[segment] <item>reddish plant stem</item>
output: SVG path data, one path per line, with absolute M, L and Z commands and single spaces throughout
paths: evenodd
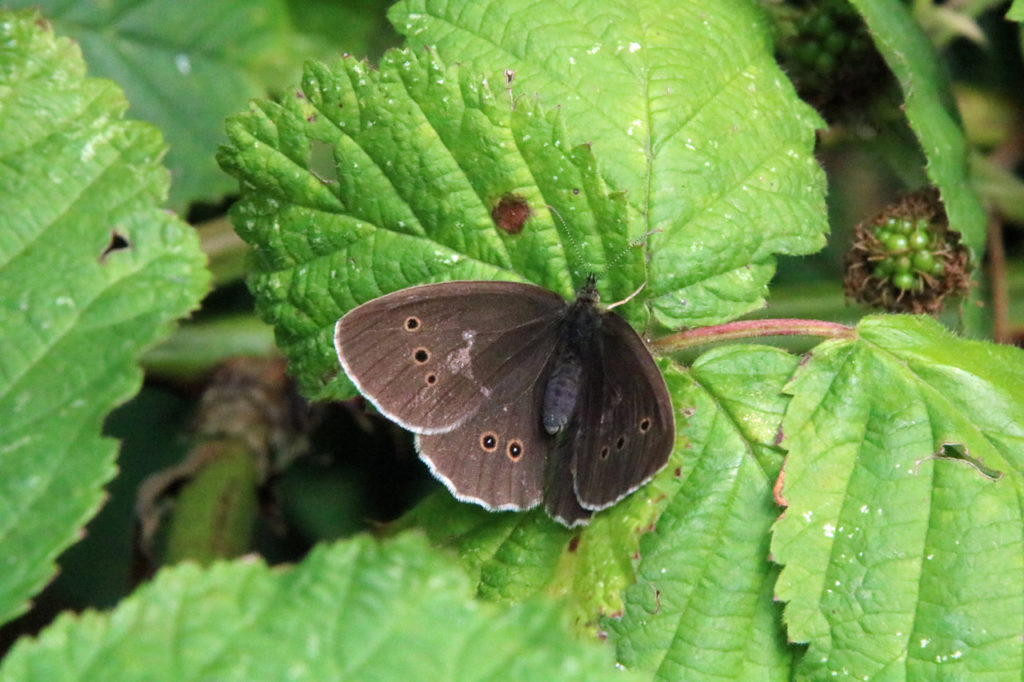
M 993 328 L 993 337 L 996 342 L 1004 344 L 1012 343 L 1012 337 L 1009 330 L 1009 297 L 1006 270 L 1006 257 L 1003 239 L 1002 220 L 999 216 L 994 215 L 989 218 L 987 240 L 989 276 L 991 285 Z
M 792 319 L 767 319 L 732 322 L 724 324 L 688 330 L 656 339 L 651 342 L 652 348 L 661 353 L 668 353 L 717 342 L 772 336 L 815 336 L 827 338 L 853 338 L 857 335 L 854 328 L 837 323 L 814 320 Z

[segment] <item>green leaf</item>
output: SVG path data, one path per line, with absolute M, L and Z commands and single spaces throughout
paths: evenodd
M 636 8 L 608 3 L 587 8 L 597 27 L 607 25 L 609 40 L 582 74 L 553 73 L 534 81 L 503 53 L 484 69 L 486 39 L 465 44 L 449 67 L 431 50 L 389 51 L 376 71 L 351 58 L 330 66 L 308 65 L 300 92 L 277 103 L 259 102 L 227 124 L 230 143 L 220 151 L 221 166 L 240 179 L 242 197 L 232 215 L 240 235 L 255 248 L 250 282 L 261 314 L 271 323 L 305 393 L 320 399 L 352 395 L 332 349 L 332 329 L 338 317 L 357 304 L 411 284 L 446 279 L 516 279 L 533 281 L 569 297 L 589 269 L 598 272 L 605 300 L 620 300 L 646 281 L 646 287 L 624 313 L 639 328 L 649 304 L 664 323 L 720 320 L 758 306 L 777 252 L 805 252 L 820 247 L 824 225 L 823 175 L 811 157 L 817 116 L 798 100 L 774 63 L 760 13 L 741 7 L 724 8 L 705 23 L 693 6 L 665 3 Z M 438 496 L 406 522 L 427 527 L 433 540 L 457 548 L 486 598 L 507 601 L 543 590 L 569 596 L 577 627 L 622 610 L 620 591 L 633 580 L 635 545 L 670 497 L 682 462 L 675 460 L 655 482 L 602 515 L 576 538 L 538 514 L 491 514 Z M 549 13 L 566 12 L 558 2 L 514 13 L 516 26 L 545 43 L 546 54 L 576 49 L 582 59 L 593 46 L 593 30 L 552 30 Z M 519 196 L 532 211 L 520 234 L 505 232 L 491 215 L 504 196 Z M 529 82 L 542 89 L 543 106 L 535 97 L 505 93 L 505 66 L 517 68 L 514 88 Z M 573 82 L 592 105 L 600 91 L 601 115 L 562 96 Z M 665 27 L 628 39 L 616 54 L 617 36 L 633 32 L 643 18 Z M 769 445 L 752 444 L 748 450 L 762 467 L 779 454 Z M 503 4 L 485 18 L 508 23 Z M 459 17 L 472 17 L 478 5 L 466 5 Z M 754 39 L 734 36 L 741 25 Z M 639 238 L 646 249 L 630 247 Z
M 378 59 L 385 50 L 400 44 L 400 38 L 387 21 L 386 10 L 389 3 L 381 0 L 301 0 L 296 2 L 288 2 L 288 10 L 296 32 L 292 37 L 294 52 L 307 59 L 328 60 L 336 58 L 343 52 L 361 58 Z
M 160 208 L 169 178 L 158 162 L 164 148 L 159 133 L 150 126 L 122 119 L 128 104 L 112 82 L 84 77 L 85 69 L 76 45 L 40 28 L 35 13 L 3 14 L 0 30 L 0 202 L 0 325 L 3 331 L 0 358 L 0 555 L 7 558 L 0 574 L 0 622 L 26 609 L 27 601 L 53 574 L 56 555 L 74 541 L 103 499 L 102 487 L 114 474 L 115 442 L 99 437 L 104 415 L 137 392 L 142 377 L 134 361 L 143 349 L 168 332 L 170 322 L 196 306 L 209 282 L 194 232 Z
M 552 580 L 559 557 L 569 545 L 574 533 L 551 520 L 540 508 L 526 513 L 508 512 L 491 513 L 479 506 L 461 503 L 445 491 L 439 491 L 415 507 L 398 522 L 395 529 L 423 528 L 433 544 L 454 549 L 463 568 L 476 584 L 478 594 L 488 600 L 512 603 L 522 600 L 544 589 Z
M 985 212 L 970 182 L 967 144 L 947 79 L 941 70 L 940 61 L 928 39 L 905 5 L 897 0 L 851 0 L 851 4 L 861 13 L 880 52 L 899 82 L 904 93 L 906 117 L 919 141 L 927 162 L 928 178 L 939 188 L 948 216 L 951 228 L 961 233 L 964 243 L 972 250 L 973 260 L 977 263 L 984 248 L 987 220 Z
M 625 203 L 621 195 L 607 195 L 588 146 L 571 147 L 565 140 L 558 111 L 547 113 L 527 101 L 513 109 L 478 78 L 466 79 L 458 68 L 447 68 L 431 52 L 391 51 L 377 70 L 350 58 L 333 66 L 307 65 L 301 94 L 279 103 L 261 102 L 228 123 L 229 144 L 219 154 L 223 167 L 242 181 L 242 197 L 232 210 L 238 233 L 256 248 L 249 284 L 256 294 L 258 310 L 275 328 L 278 344 L 292 360 L 291 368 L 307 394 L 322 398 L 351 395 L 353 389 L 341 373 L 332 343 L 335 320 L 356 304 L 411 284 L 446 279 L 512 279 L 533 281 L 567 296 L 604 262 L 618 261 L 598 282 L 604 295 L 612 301 L 627 297 L 642 280 L 643 252 L 629 244 Z M 519 234 L 499 230 L 490 213 L 509 194 L 523 198 L 533 214 Z M 643 319 L 640 300 L 625 311 L 635 323 Z M 566 222 L 553 219 L 546 206 L 554 206 Z
M 91 75 L 111 78 L 123 89 L 131 103 L 132 115 L 158 126 L 170 145 L 166 162 L 172 173 L 170 205 L 181 212 L 194 200 L 216 201 L 233 189 L 231 180 L 218 169 L 212 153 L 223 140 L 223 121 L 251 98 L 264 95 L 268 84 L 279 78 L 275 72 L 288 56 L 289 21 L 285 4 L 280 0 L 218 0 L 204 3 L 172 2 L 161 0 L 127 0 L 72 2 L 57 0 L 25 0 L 5 3 L 9 6 L 37 7 L 59 32 L 79 42 Z
M 614 667 L 608 647 L 594 642 L 575 642 L 566 632 L 558 603 L 536 600 L 509 609 L 473 601 L 467 576 L 447 557 L 427 547 L 422 537 L 407 535 L 380 545 L 365 536 L 315 550 L 299 567 L 275 571 L 256 561 L 215 564 L 206 571 L 189 564 L 166 570 L 109 614 L 63 615 L 36 640 L 22 640 L 0 666 L 0 680 L 100 680 L 341 680 L 625 680 L 634 679 Z
M 792 651 L 787 647 L 773 593 L 777 570 L 768 560 L 768 530 L 779 512 L 772 498 L 772 488 L 782 457 L 774 443 L 788 398 L 780 393 L 799 360 L 779 350 L 761 347 L 735 346 L 708 352 L 694 364 L 691 377 L 674 393 L 690 406 L 683 430 L 689 442 L 681 467 L 672 473 L 679 479 L 654 532 L 641 538 L 637 583 L 625 592 L 626 608 L 621 620 L 604 619 L 611 640 L 616 643 L 620 662 L 628 668 L 641 670 L 660 680 L 733 679 L 789 679 Z
M 805 254 L 821 249 L 825 230 L 824 176 L 812 156 L 819 117 L 799 99 L 774 61 L 769 24 L 754 3 L 717 3 L 712 11 L 698 0 L 613 0 L 585 3 L 567 1 L 481 3 L 470 0 L 402 0 L 388 14 L 413 47 L 435 46 L 442 58 L 500 84 L 506 68 L 516 72 L 511 88 L 521 101 L 537 96 L 547 107 L 561 107 L 571 143 L 591 143 L 608 187 L 621 191 L 641 219 L 631 233 L 636 238 L 646 235 L 650 253 L 647 294 L 658 321 L 670 327 L 716 323 L 760 307 L 775 266 L 774 254 Z
M 1006 17 L 1009 20 L 1020 22 L 1024 22 L 1024 0 L 1014 0 L 1007 12 Z
M 621 617 L 621 621 L 605 617 L 601 623 L 618 646 L 620 662 L 671 680 L 731 669 L 739 680 L 788 670 L 789 658 L 772 593 L 777 571 L 767 562 L 769 529 L 777 514 L 771 490 L 783 457 L 775 443 L 788 398 L 780 393 L 799 360 L 777 349 L 737 346 L 712 351 L 697 360 L 689 377 L 669 367 L 666 376 L 672 395 L 679 396 L 680 434 L 689 445 L 677 449 L 665 470 L 646 486 L 610 510 L 597 514 L 585 531 L 573 533 L 550 521 L 540 510 L 527 514 L 493 513 L 454 501 L 446 492 L 430 498 L 403 520 L 403 525 L 422 525 L 434 543 L 454 548 L 485 599 L 514 602 L 543 591 L 568 598 L 577 631 L 592 630 L 599 615 Z M 721 604 L 723 609 L 711 616 L 708 604 Z M 635 577 L 635 558 L 640 557 L 638 586 Z
M 818 347 L 787 388 L 794 396 L 784 420 L 785 446 L 789 451 L 782 494 L 788 507 L 775 526 L 771 555 L 784 567 L 775 595 L 786 602 L 785 619 L 791 640 L 810 643 L 800 671 L 805 678 L 820 679 L 839 673 L 857 678 L 889 677 L 906 679 L 971 678 L 983 671 L 1017 670 L 1024 655 L 1024 547 L 1021 536 L 1021 500 L 1024 443 L 1024 354 L 1019 349 L 958 339 L 929 318 L 873 317 L 861 322 L 857 341 L 830 341 Z M 1003 475 L 994 480 L 987 475 L 994 469 Z
M 649 483 L 610 509 L 595 515 L 585 530 L 571 531 L 553 521 L 540 509 L 525 513 L 493 513 L 476 506 L 457 502 L 446 490 L 429 498 L 403 517 L 397 528 L 420 527 L 426 531 L 433 543 L 455 549 L 464 567 L 476 582 L 479 596 L 490 601 L 515 603 L 539 592 L 546 592 L 568 601 L 573 626 L 577 632 L 593 634 L 599 615 L 622 613 L 622 591 L 635 580 L 634 560 L 640 536 L 650 530 L 676 485 L 686 452 L 678 443 L 674 454 L 664 470 Z M 670 391 L 687 383 L 679 371 L 665 362 L 664 367 Z M 676 439 L 681 443 L 685 435 L 680 429 Z

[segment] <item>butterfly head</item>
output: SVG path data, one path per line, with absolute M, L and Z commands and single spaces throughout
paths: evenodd
M 584 285 L 578 289 L 576 293 L 577 301 L 597 305 L 600 300 L 600 296 L 596 286 L 596 276 L 593 272 L 588 275 Z

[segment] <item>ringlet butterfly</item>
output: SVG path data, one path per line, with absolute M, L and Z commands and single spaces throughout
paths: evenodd
M 641 337 L 616 313 L 601 308 L 593 274 L 571 304 L 556 293 L 531 284 L 487 281 L 458 281 L 409 287 L 377 298 L 352 309 L 335 324 L 335 346 L 342 368 L 360 391 L 384 415 L 416 434 L 419 455 L 456 498 L 494 510 L 525 510 L 542 503 L 550 517 L 569 527 L 587 523 L 592 512 L 607 508 L 642 485 L 666 464 L 674 443 L 674 415 L 666 383 Z

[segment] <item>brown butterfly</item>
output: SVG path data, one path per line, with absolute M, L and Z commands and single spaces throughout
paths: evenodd
M 664 380 L 644 342 L 615 312 L 601 309 L 593 275 L 571 303 L 541 286 L 511 282 L 459 281 L 410 287 L 375 299 L 353 309 L 337 322 L 334 342 L 342 367 L 356 386 L 384 415 L 416 434 L 420 456 L 457 499 L 474 502 L 490 510 L 524 510 L 542 503 L 550 516 L 568 527 L 586 523 L 593 512 L 607 508 L 642 485 L 664 466 L 673 448 L 675 428 L 672 404 Z

